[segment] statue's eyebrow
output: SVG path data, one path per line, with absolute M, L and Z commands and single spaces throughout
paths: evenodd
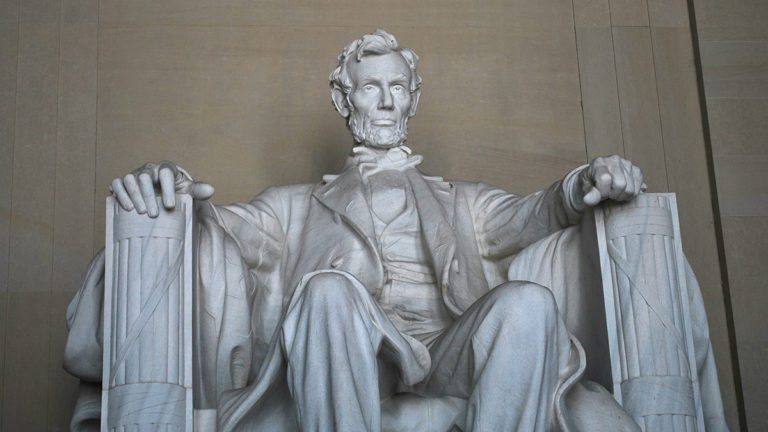
M 394 78 L 391 82 L 402 83 L 406 83 L 410 80 L 409 79 L 407 76 L 403 74 L 399 74 L 398 76 Z

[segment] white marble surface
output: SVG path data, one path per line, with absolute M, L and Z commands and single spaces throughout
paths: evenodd
M 693 338 L 687 278 L 681 242 L 675 194 L 644 194 L 632 202 L 621 205 L 606 205 L 596 210 L 596 228 L 599 247 L 614 396 L 635 419 L 643 430 L 688 431 L 705 430 Z
M 105 254 L 103 365 L 101 431 L 106 432 L 120 432 L 131 429 L 188 432 L 193 431 L 192 358 L 192 244 L 193 202 L 188 195 L 176 195 L 177 207 L 172 210 L 161 209 L 153 219 L 121 208 L 113 197 L 107 198 L 107 230 Z

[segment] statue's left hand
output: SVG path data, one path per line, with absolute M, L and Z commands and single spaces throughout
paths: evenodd
M 588 206 L 595 206 L 604 200 L 610 199 L 618 201 L 630 201 L 646 189 L 642 172 L 639 168 L 626 159 L 614 155 L 612 156 L 595 158 L 579 175 L 578 187 L 584 204 Z
M 153 218 L 158 216 L 159 210 L 155 197 L 160 196 L 164 207 L 170 211 L 176 206 L 175 193 L 190 194 L 194 200 L 207 200 L 213 195 L 214 189 L 211 185 L 193 180 L 187 171 L 172 162 L 164 161 L 157 164 L 148 162 L 122 178 L 115 178 L 110 186 L 110 190 L 114 195 L 122 208 L 127 211 L 135 210 L 140 214 L 145 214 Z

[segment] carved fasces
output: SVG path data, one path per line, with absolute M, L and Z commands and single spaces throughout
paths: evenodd
M 595 210 L 611 361 L 614 396 L 635 419 L 644 431 L 687 432 L 704 431 L 704 426 L 692 337 L 688 295 L 675 198 L 674 194 L 643 194 L 632 202 L 620 204 L 608 204 Z
M 144 430 L 159 431 L 192 431 L 192 230 L 192 197 L 180 194 L 175 196 L 175 209 L 169 211 L 158 202 L 158 214 L 153 218 L 122 208 L 112 196 L 107 199 L 107 227 L 105 271 L 102 420 L 102 431 Z

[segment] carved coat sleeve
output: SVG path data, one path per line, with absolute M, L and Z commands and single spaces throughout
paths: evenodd
M 211 322 L 207 344 L 221 343 L 225 320 L 234 318 L 239 328 L 249 327 L 249 349 L 252 361 L 248 362 L 252 369 L 258 368 L 267 352 L 273 332 L 280 318 L 283 296 L 279 279 L 281 261 L 285 243 L 285 228 L 282 224 L 283 218 L 283 196 L 277 188 L 269 188 L 250 202 L 219 206 L 204 204 L 198 213 L 202 229 L 198 257 L 198 264 L 201 308 L 208 311 L 205 315 L 221 322 L 222 326 Z M 244 300 L 235 302 L 237 312 L 220 311 L 222 287 L 226 287 L 227 297 L 231 299 L 235 296 Z M 222 393 L 220 387 L 215 395 Z M 206 333 L 201 329 L 200 334 Z
M 477 183 L 477 192 L 473 205 L 475 232 L 481 256 L 492 259 L 499 259 L 513 255 L 529 245 L 561 229 L 578 223 L 581 218 L 581 212 L 575 210 L 569 195 L 579 169 L 570 172 L 563 180 L 556 182 L 546 189 L 521 197 L 482 183 Z
M 239 203 L 222 206 L 211 206 L 204 212 L 214 217 L 217 221 L 237 243 L 242 257 L 249 269 L 260 271 L 269 271 L 275 268 L 281 257 L 285 236 L 280 216 L 282 212 L 282 198 L 277 188 L 269 188 L 248 203 Z

